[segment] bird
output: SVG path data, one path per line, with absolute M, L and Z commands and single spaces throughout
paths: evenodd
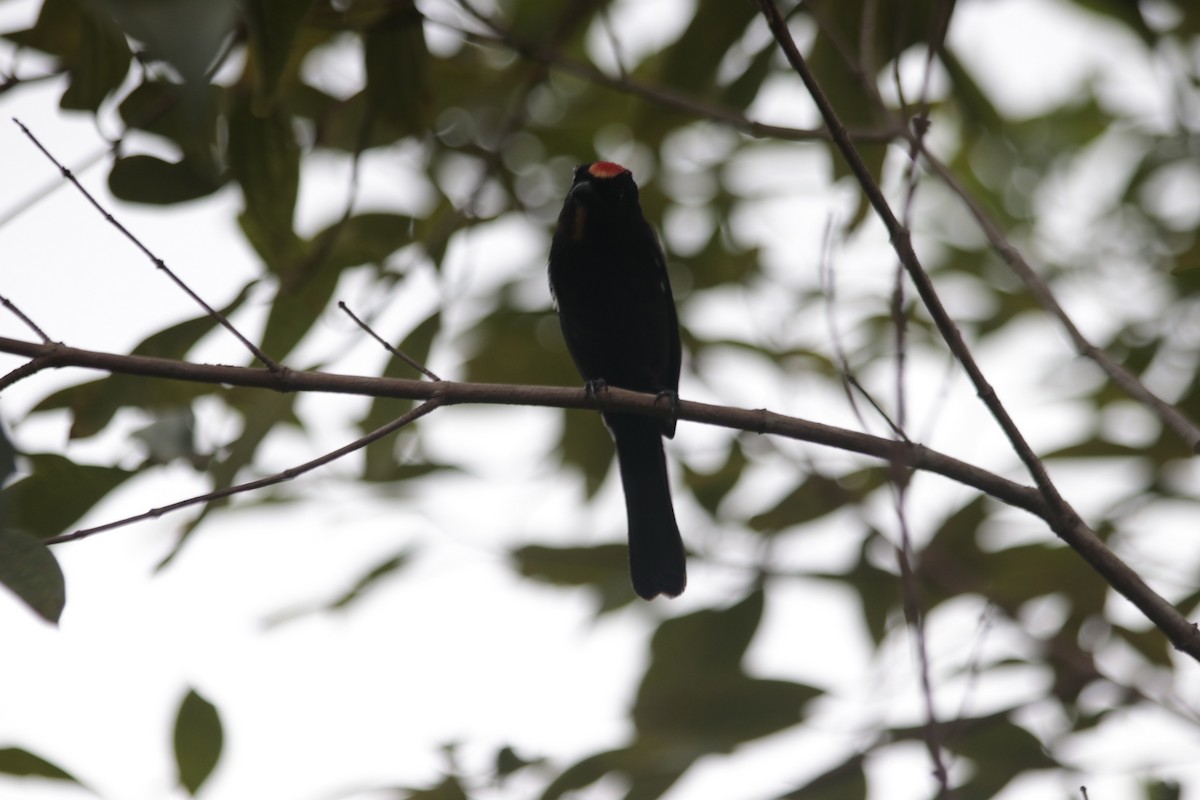
M 591 396 L 607 387 L 657 394 L 677 407 L 681 359 L 680 330 L 664 252 L 641 208 L 638 188 L 629 169 L 613 162 L 599 161 L 577 166 L 552 239 L 548 265 L 550 289 L 568 351 Z M 682 594 L 686 585 L 686 557 L 671 497 L 663 437 L 673 438 L 676 426 L 674 414 L 669 418 L 606 411 L 602 417 L 614 441 L 627 512 L 629 567 L 634 590 L 642 599 Z

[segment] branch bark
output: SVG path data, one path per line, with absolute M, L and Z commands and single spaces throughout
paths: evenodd
M 301 391 L 398 398 L 432 402 L 432 407 L 465 404 L 518 405 L 630 412 L 665 416 L 672 411 L 655 396 L 610 387 L 594 399 L 578 388 L 430 381 L 289 370 L 201 364 L 151 357 L 114 354 L 71 347 L 60 343 L 45 344 L 0 337 L 0 352 L 26 357 L 31 361 L 13 371 L 26 377 L 47 368 L 75 367 L 131 375 L 290 392 Z M 681 400 L 678 406 L 678 419 L 762 434 L 771 434 L 844 450 L 883 460 L 898 467 L 923 470 L 946 477 L 1041 518 L 1112 586 L 1137 606 L 1170 640 L 1176 648 L 1200 661 L 1200 630 L 1146 584 L 1077 517 L 1065 522 L 1040 491 L 916 443 L 902 442 L 759 409 L 745 409 Z M 335 452 L 350 452 L 357 442 Z

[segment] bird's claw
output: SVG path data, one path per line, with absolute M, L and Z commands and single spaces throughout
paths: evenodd
M 598 399 L 598 395 L 609 387 L 607 382 L 601 378 L 586 380 L 584 386 L 585 394 L 588 399 L 594 401 Z
M 670 419 L 671 427 L 673 430 L 678 419 L 680 404 L 680 399 L 677 391 L 669 389 L 665 389 L 656 393 L 656 401 L 666 399 L 670 412 Z

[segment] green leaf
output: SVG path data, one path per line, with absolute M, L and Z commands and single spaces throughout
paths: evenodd
M 198 87 L 207 83 L 205 73 L 214 61 L 225 39 L 233 34 L 237 15 L 237 0 L 113 0 L 88 0 L 113 19 L 132 37 L 143 42 L 149 56 L 171 63 L 188 84 Z
M 59 767 L 21 748 L 5 748 L 0 750 L 0 773 L 24 777 L 38 777 L 53 780 L 67 781 L 78 784 L 80 782 L 75 777 Z
M 7 34 L 6 38 L 19 45 L 36 49 L 56 56 L 69 73 L 69 83 L 60 101 L 62 109 L 95 111 L 108 95 L 122 84 L 131 62 L 131 53 L 123 34 L 107 15 L 77 0 L 44 0 L 34 27 L 28 30 Z
M 955 796 L 964 800 L 987 800 L 996 796 L 1013 778 L 1025 771 L 1054 768 L 1060 766 L 1036 737 L 1027 730 L 1012 722 L 1003 713 L 977 720 L 974 724 L 966 724 L 961 720 L 955 721 L 956 736 L 943 742 L 943 747 L 972 760 L 974 767 L 970 779 L 964 784 L 955 788 Z
M 0 582 L 15 594 L 32 610 L 47 621 L 57 624 L 65 604 L 65 585 L 62 571 L 49 549 L 34 537 L 7 528 L 0 530 Z
M 864 755 L 856 753 L 840 764 L 830 769 L 796 789 L 789 792 L 783 798 L 799 800 L 867 800 L 867 786 L 864 769 Z
M 40 538 L 47 538 L 61 533 L 87 513 L 105 496 L 135 473 L 114 467 L 81 465 L 57 454 L 44 453 L 25 456 L 32 473 L 0 492 L 8 517 L 8 523 L 13 529 L 26 532 Z
M 840 479 L 831 479 L 814 472 L 769 510 L 755 515 L 748 522 L 751 528 L 764 533 L 773 534 L 790 527 L 818 519 L 843 507 L 860 501 L 883 482 L 883 470 L 871 469 Z
M 114 196 L 124 201 L 157 205 L 166 205 L 190 201 L 213 194 L 224 184 L 226 178 L 215 173 L 212 164 L 186 158 L 178 162 L 169 162 L 150 155 L 133 155 L 116 159 L 108 176 L 109 187 Z
M 590 499 L 599 491 L 615 458 L 615 448 L 610 435 L 597 413 L 566 409 L 563 413 L 563 433 L 560 446 L 562 464 L 579 468 L 585 479 L 585 496 Z
M 703 96 L 710 93 L 715 86 L 715 78 L 724 53 L 743 36 L 747 26 L 757 13 L 753 4 L 723 0 L 700 0 L 692 14 L 688 27 L 665 54 L 660 79 L 662 84 L 684 94 Z
M 289 115 L 278 109 L 264 117 L 252 112 L 249 98 L 244 92 L 234 94 L 228 118 L 229 139 L 228 152 L 230 170 L 241 187 L 244 199 L 244 210 L 238 219 L 248 239 L 271 271 L 293 281 L 301 281 L 309 276 L 299 274 L 304 247 L 292 228 L 300 175 L 300 151 Z
M 388 438 L 366 449 L 363 476 L 365 480 L 376 482 L 406 480 L 435 470 L 448 468 L 443 465 L 402 463 L 397 456 L 398 449 L 395 445 L 395 438 Z M 441 312 L 435 312 L 411 331 L 397 348 L 418 363 L 426 363 L 434 339 L 441 328 Z M 392 398 L 379 397 L 372 400 L 369 411 L 358 424 L 361 430 L 365 433 L 375 430 L 401 416 L 413 407 L 413 401 Z M 384 376 L 411 378 L 419 377 L 414 369 L 399 358 L 391 358 L 385 367 Z M 412 432 L 402 432 L 400 436 L 412 436 Z
M 178 145 L 186 156 L 185 160 L 201 175 L 220 176 L 221 171 L 212 158 L 217 146 L 218 107 L 224 98 L 226 90 L 222 87 L 209 85 L 200 90 L 188 88 L 173 82 L 147 80 L 137 86 L 122 101 L 118 110 L 127 126 L 163 136 Z
M 632 714 L 639 738 L 651 741 L 671 741 L 673 749 L 691 749 L 690 759 L 717 752 L 728 752 L 741 743 L 793 726 L 803 718 L 802 706 L 820 694 L 820 690 L 797 683 L 747 677 L 740 664 L 761 619 L 764 595 L 760 589 L 727 609 L 707 609 L 663 622 L 651 643 L 651 661 L 641 684 Z
M 510 746 L 505 745 L 496 752 L 494 772 L 498 778 L 503 779 L 526 767 L 544 763 L 545 759 L 538 758 L 526 759 L 522 757 Z
M 133 407 L 145 409 L 156 415 L 175 413 L 189 407 L 194 398 L 220 391 L 218 386 L 180 381 L 156 380 L 141 376 L 114 374 L 106 378 L 63 389 L 44 399 L 36 405 L 31 414 L 62 408 L 69 409 L 73 416 L 70 439 L 86 438 L 105 430 L 118 408 Z M 206 314 L 171 326 L 148 337 L 134 348 L 132 355 L 181 360 L 196 344 L 218 324 L 212 316 Z M 232 302 L 218 310 L 226 318 L 240 307 L 254 283 L 244 287 Z
M 313 5 L 312 0 L 244 0 L 243 6 L 250 37 L 249 55 L 255 70 L 253 109 L 256 114 L 266 115 L 272 112 L 287 87 L 288 79 L 296 70 L 304 48 L 298 44 L 303 25 Z
M 686 482 L 697 501 L 711 514 L 715 515 L 721 502 L 736 485 L 741 478 L 748 461 L 738 439 L 734 438 L 730 442 L 729 453 L 724 463 L 711 473 L 700 473 L 684 467 Z
M 350 217 L 326 228 L 314 237 L 314 247 L 325 249 L 324 262 L 338 269 L 366 264 L 383 264 L 393 253 L 413 242 L 413 217 L 390 213 L 365 213 Z
M 70 83 L 59 102 L 63 109 L 96 111 L 107 96 L 121 85 L 130 68 L 131 54 L 125 38 L 112 22 L 102 14 L 86 13 L 82 19 L 81 33 L 78 50 L 70 54 L 71 74 Z
M 470 800 L 457 777 L 447 775 L 440 784 L 429 789 L 407 790 L 405 794 L 405 800 Z
M 181 704 L 176 719 L 174 731 L 174 748 L 180 783 L 193 795 L 197 793 L 219 761 L 223 744 L 223 732 L 217 708 L 193 690 L 189 690 Z
M 608 611 L 629 604 L 635 598 L 630 587 L 627 546 L 622 543 L 582 547 L 554 547 L 539 545 L 527 545 L 511 551 L 510 557 L 519 575 L 549 584 L 559 586 L 595 588 L 601 595 L 601 611 Z
M 424 37 L 422 16 L 411 2 L 403 1 L 391 4 L 388 14 L 369 28 L 363 36 L 365 67 L 367 78 L 367 97 L 372 120 L 385 123 L 402 134 L 420 133 L 427 129 L 431 110 L 429 79 L 429 54 Z

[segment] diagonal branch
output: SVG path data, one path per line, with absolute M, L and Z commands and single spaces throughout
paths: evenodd
M 1200 427 L 1177 408 L 1161 398 L 1142 383 L 1140 379 L 1115 360 L 1109 353 L 1094 344 L 1083 334 L 1058 302 L 1046 281 L 1037 273 L 1020 252 L 1009 240 L 981 204 L 958 179 L 950 168 L 928 151 L 922 141 L 913 141 L 931 170 L 948 188 L 958 196 L 987 238 L 991 246 L 1004 262 L 1025 284 L 1031 295 L 1047 313 L 1059 321 L 1078 353 L 1097 364 L 1121 390 L 1148 408 L 1195 453 L 1200 454 Z
M 1002 404 L 971 354 L 959 330 L 942 303 L 927 273 L 921 264 L 912 245 L 911 235 L 895 215 L 877 182 L 858 152 L 828 99 L 799 50 L 774 0 L 755 0 L 786 57 L 805 85 L 824 119 L 833 141 L 850 168 L 889 235 L 892 245 L 940 333 L 968 376 L 980 397 L 1003 431 L 1046 499 L 1066 519 L 1073 513 L 1062 499 L 1040 460 L 1032 450 Z
M 110 224 L 136 247 L 161 271 L 208 314 L 226 329 L 262 363 L 274 372 L 285 369 L 242 334 L 226 317 L 211 306 L 204 300 L 168 267 L 164 260 L 156 255 L 111 213 L 86 189 L 69 168 L 61 163 L 20 120 L 13 118 L 14 122 L 22 132 L 33 144 Z
M 754 0 L 789 62 L 804 83 L 824 119 L 834 143 L 844 158 L 889 234 L 893 247 L 944 340 L 964 369 L 981 399 L 1002 429 L 1035 481 L 1046 513 L 1043 517 L 1054 532 L 1166 633 L 1176 647 L 1200 659 L 1200 652 L 1191 653 L 1192 642 L 1200 641 L 1200 632 L 1112 553 L 1061 496 L 1047 474 L 1045 467 L 1026 441 L 974 360 L 957 327 L 943 305 L 912 246 L 910 233 L 897 218 L 795 43 L 785 21 L 773 0 Z M 1119 572 L 1123 575 L 1116 583 L 1112 580 Z

